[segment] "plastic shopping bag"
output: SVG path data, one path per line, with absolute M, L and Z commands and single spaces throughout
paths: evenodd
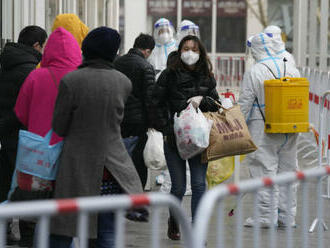
M 148 139 L 145 146 L 143 153 L 144 161 L 146 166 L 150 169 L 157 170 L 161 170 L 166 168 L 166 162 L 164 152 L 164 144 L 163 137 L 162 133 L 157 131 L 154 129 L 148 129 L 147 133 Z
M 180 116 L 176 113 L 174 117 L 174 131 L 176 139 L 177 148 L 182 159 L 186 160 L 204 151 L 209 145 L 209 138 L 213 120 L 207 120 L 199 108 L 194 108 L 191 102 L 187 108 L 180 112 Z
M 209 189 L 221 183 L 231 177 L 231 176 L 234 172 L 235 166 L 235 158 L 236 157 L 232 156 L 230 157 L 226 157 L 221 159 L 210 161 L 208 162 L 208 166 L 206 178 L 207 178 L 208 186 Z

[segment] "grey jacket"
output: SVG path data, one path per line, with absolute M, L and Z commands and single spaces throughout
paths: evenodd
M 132 87 L 130 81 L 126 76 L 112 68 L 111 64 L 101 60 L 86 61 L 77 70 L 66 75 L 61 82 L 54 112 L 52 125 L 55 132 L 59 135 L 64 137 L 64 144 L 61 156 L 54 195 L 56 199 L 100 195 L 100 188 L 102 180 L 104 167 L 110 172 L 127 193 L 143 193 L 142 187 L 139 177 L 122 141 L 120 127 L 123 116 L 125 102 L 131 91 Z M 51 224 L 51 233 L 59 235 L 76 236 L 76 217 L 69 215 L 54 218 Z M 97 234 L 97 215 L 90 216 L 89 234 L 90 238 L 95 238 Z

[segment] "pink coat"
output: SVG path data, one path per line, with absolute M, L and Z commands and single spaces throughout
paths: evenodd
M 50 36 L 45 47 L 41 63 L 41 68 L 32 71 L 26 79 L 21 88 L 16 102 L 15 111 L 18 118 L 25 127 L 27 127 L 28 131 L 44 136 L 51 128 L 52 118 L 60 81 L 63 76 L 77 68 L 81 64 L 82 60 L 81 51 L 79 45 L 71 33 L 62 28 L 57 28 Z M 51 144 L 55 144 L 62 140 L 62 138 L 53 133 L 51 141 Z M 55 83 L 49 71 L 50 69 L 55 78 Z

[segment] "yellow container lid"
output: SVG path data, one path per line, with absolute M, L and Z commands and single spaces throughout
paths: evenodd
M 267 87 L 284 87 L 282 86 L 289 87 L 308 87 L 309 85 L 309 81 L 305 78 L 296 78 L 284 77 L 279 79 L 265 80 L 264 82 L 264 86 Z

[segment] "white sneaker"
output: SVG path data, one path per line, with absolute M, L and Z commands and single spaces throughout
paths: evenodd
M 251 217 L 250 217 L 245 220 L 244 227 L 254 227 L 256 225 L 256 221 Z M 271 224 L 270 223 L 265 221 L 266 220 L 260 220 L 259 223 L 259 227 L 262 228 L 267 229 L 271 227 Z

